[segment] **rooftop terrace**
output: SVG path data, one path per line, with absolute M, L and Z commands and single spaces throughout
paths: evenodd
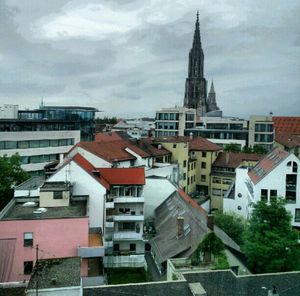
M 34 206 L 24 207 L 22 203 L 18 203 L 16 202 L 11 205 L 0 219 L 3 220 L 27 220 L 59 218 L 64 218 L 83 217 L 87 215 L 86 205 L 86 201 L 78 201 L 72 202 L 69 206 L 59 207 L 52 207 L 46 208 L 46 211 L 42 213 L 33 213 L 40 208 L 38 206 Z

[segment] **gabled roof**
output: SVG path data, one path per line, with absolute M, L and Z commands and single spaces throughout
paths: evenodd
M 290 149 L 298 147 L 300 147 L 300 132 L 299 134 L 295 134 L 280 132 L 282 133 L 276 133 L 275 136 L 275 141 L 280 144 Z
M 189 142 L 189 150 L 192 151 L 196 150 L 197 151 L 218 151 L 222 150 L 222 147 L 204 138 L 200 137 L 195 137 L 191 138 L 186 136 L 173 136 L 171 137 L 166 137 L 156 138 L 155 141 L 157 143 L 185 143 Z
M 171 152 L 160 145 L 162 147 L 158 147 L 158 145 L 154 143 L 153 139 L 149 138 L 142 138 L 137 141 L 136 140 L 136 145 L 141 149 L 150 155 L 155 157 L 158 156 L 171 155 Z
M 115 132 L 103 132 L 101 133 L 97 133 L 95 136 L 95 141 L 98 142 L 107 142 L 123 140 L 123 139 L 119 133 Z
M 252 153 L 248 153 L 230 152 L 220 152 L 215 160 L 212 165 L 213 167 L 217 167 L 236 168 L 244 161 L 258 161 L 263 158 L 263 155 L 256 154 Z
M 300 134 L 300 117 L 289 117 L 285 116 L 279 117 L 273 116 L 272 119 L 274 125 L 275 133 L 281 132 L 296 133 Z
M 145 173 L 144 168 L 98 168 L 97 170 L 100 174 L 101 178 L 103 178 L 111 185 L 144 185 L 145 183 Z
M 285 159 L 289 156 L 289 153 L 285 151 L 276 148 L 271 151 L 263 158 L 256 164 L 256 166 L 249 171 L 248 174 L 250 178 L 254 184 L 258 183 L 260 181 L 274 169 Z
M 134 160 L 137 158 L 125 150 L 127 147 L 135 153 L 144 158 L 146 157 L 150 157 L 150 155 L 131 143 L 130 141 L 124 140 L 117 140 L 119 141 L 103 142 L 95 142 L 97 141 L 89 142 L 80 142 L 74 147 L 80 147 L 111 163 L 115 161 L 119 161 Z

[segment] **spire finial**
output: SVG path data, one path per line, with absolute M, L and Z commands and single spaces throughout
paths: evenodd
M 199 22 L 199 10 L 197 10 L 197 22 Z
M 212 78 L 211 88 L 210 89 L 210 93 L 215 93 L 214 88 L 214 83 Z

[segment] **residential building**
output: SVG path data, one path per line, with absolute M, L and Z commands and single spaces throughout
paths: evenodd
M 249 125 L 249 133 L 248 146 L 252 148 L 255 144 L 262 147 L 268 151 L 272 149 L 273 148 L 274 140 L 274 126 L 272 118 L 272 116 L 262 116 L 252 115 L 254 116 L 250 116 Z
M 145 184 L 144 168 L 98 168 L 99 176 L 104 179 L 109 185 L 107 189 L 105 205 L 106 212 L 105 215 L 105 244 L 106 248 L 104 265 L 111 268 L 116 267 L 143 267 L 145 263 L 144 258 L 145 248 L 143 240 L 144 218 L 144 201 L 143 188 Z
M 210 183 L 211 211 L 218 210 L 223 211 L 223 198 L 228 194 L 229 194 L 228 190 L 234 186 L 235 176 L 236 175 L 235 170 L 240 166 L 245 166 L 250 168 L 255 166 L 256 164 L 263 156 L 251 153 L 224 152 L 223 152 L 220 152 L 217 157 L 212 164 L 210 179 L 211 185 Z
M 186 129 L 185 131 L 185 135 L 189 136 L 192 132 L 194 136 L 200 136 L 209 140 L 223 147 L 229 144 L 235 144 L 242 149 L 243 147 L 248 145 L 248 122 L 247 120 L 235 117 L 206 116 L 203 116 L 194 128 Z
M 80 141 L 80 130 L 60 130 L 58 131 L 22 131 L 0 132 L 0 156 L 6 155 L 10 156 L 17 153 L 21 156 L 21 167 L 32 174 L 37 174 L 44 175 L 44 166 L 55 161 L 59 162 L 63 159 L 65 154 L 76 144 Z
M 235 212 L 246 218 L 250 218 L 254 203 L 261 201 L 269 202 L 273 199 L 279 197 L 283 197 L 286 202 L 285 208 L 292 214 L 292 225 L 295 227 L 300 227 L 300 175 L 299 171 L 300 161 L 294 154 L 289 154 L 288 152 L 275 148 L 265 156 L 251 169 L 247 167 L 240 167 L 236 169 L 236 178 L 234 195 L 231 195 L 224 199 L 224 212 Z
M 87 199 L 83 200 L 76 200 L 72 194 L 70 184 L 63 182 L 59 183 L 45 183 L 42 188 L 40 194 L 40 198 L 29 198 L 26 196 L 15 198 L 4 208 L 0 214 L 0 255 L 0 265 L 1 275 L 0 282 L 21 281 L 29 279 L 38 255 L 41 258 L 47 258 L 70 257 L 77 256 L 78 246 L 89 247 L 89 223 Z M 81 276 L 88 276 L 88 259 L 83 257 L 81 267 Z
M 45 106 L 42 104 L 39 109 L 29 110 L 18 110 L 18 114 L 17 118 L 10 118 L 0 119 L 0 132 L 4 132 L 47 131 L 76 130 L 80 130 L 80 138 L 84 141 L 91 141 L 94 139 L 95 129 L 95 114 L 98 110 L 90 107 L 68 106 Z
M 181 107 L 176 107 L 172 108 L 163 108 L 156 112 L 155 127 L 155 137 L 176 136 L 183 136 L 185 129 L 192 128 L 196 126 L 196 109 Z
M 220 110 L 219 109 L 216 102 L 216 97 L 213 83 L 212 81 L 210 92 L 207 98 L 207 82 L 204 76 L 204 54 L 202 49 L 200 32 L 199 17 L 198 12 L 196 22 L 192 48 L 189 53 L 188 70 L 188 76 L 186 79 L 185 88 L 184 103 L 184 107 L 196 109 L 197 111 L 197 115 L 203 116 L 207 112 L 216 110 Z

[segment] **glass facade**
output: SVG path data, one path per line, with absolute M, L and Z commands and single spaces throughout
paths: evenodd
M 21 163 L 22 165 L 31 164 L 41 163 L 50 162 L 57 160 L 59 160 L 59 154 L 50 154 L 46 155 L 42 155 L 26 156 L 21 156 Z
M 74 145 L 74 138 L 68 138 L 64 139 L 60 139 L 50 140 L 46 139 L 42 140 L 38 140 L 18 141 L 0 141 L 0 150 L 19 149 L 39 148 L 50 147 L 66 146 L 70 146 Z

